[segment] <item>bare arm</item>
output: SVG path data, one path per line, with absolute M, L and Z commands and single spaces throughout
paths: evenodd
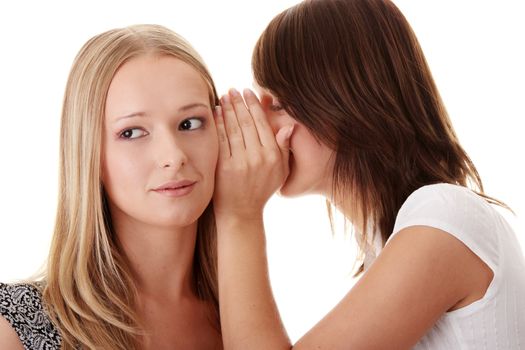
M 269 282 L 262 218 L 252 221 L 232 221 L 218 223 L 219 277 L 219 287 L 221 319 L 225 349 L 290 349 L 291 345 L 281 321 Z
M 467 305 L 483 296 L 494 275 L 489 267 L 460 241 L 446 232 L 423 226 L 413 226 L 400 231 L 389 243 L 370 268 L 337 306 L 301 339 L 294 347 L 298 349 L 410 349 L 445 312 Z
M 246 95 L 248 105 L 254 117 L 248 112 L 240 95 L 233 93 L 230 97 L 232 103 L 223 100 L 216 119 L 220 145 L 220 151 L 214 202 L 218 234 L 218 256 L 219 298 L 222 334 L 225 349 L 289 349 L 291 345 L 283 326 L 274 300 L 269 282 L 262 212 L 266 201 L 280 185 L 287 173 L 287 168 L 282 161 L 283 155 L 267 122 L 256 97 L 251 94 Z M 281 133 L 281 139 L 286 139 L 285 135 Z
M 11 326 L 7 320 L 0 315 L 0 349 L 11 350 L 24 350 L 24 349 L 15 331 Z
M 299 349 L 407 349 L 413 346 L 446 311 L 469 304 L 483 296 L 493 276 L 491 269 L 461 242 L 448 233 L 426 226 L 413 226 L 400 231 L 389 243 L 368 271 L 335 308 L 292 347 Z M 282 324 L 271 290 L 268 274 L 262 213 L 265 201 L 277 187 L 271 180 L 273 174 L 279 171 L 279 162 L 272 163 L 268 158 L 254 168 L 250 163 L 253 159 L 265 158 L 259 154 L 253 154 L 254 149 L 246 150 L 254 140 L 243 128 L 251 127 L 239 103 L 235 101 L 235 110 L 225 106 L 223 126 L 218 122 L 219 138 L 230 143 L 221 146 L 223 157 L 218 170 L 218 180 L 215 200 L 218 232 L 219 286 L 222 328 L 225 349 L 290 349 L 291 345 Z M 252 115 L 259 113 L 255 101 L 247 100 Z M 237 112 L 236 130 L 229 130 Z M 265 128 L 264 123 L 254 122 L 257 128 Z M 233 160 L 241 158 L 241 166 Z M 286 142 L 276 141 L 280 146 Z M 232 148 L 223 153 L 225 147 Z M 253 115 L 253 119 L 262 117 Z

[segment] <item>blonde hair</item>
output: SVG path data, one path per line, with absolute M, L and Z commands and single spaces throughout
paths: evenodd
M 78 346 L 93 349 L 135 349 L 139 347 L 138 337 L 142 334 L 139 320 L 134 310 L 136 290 L 126 259 L 120 251 L 118 243 L 112 232 L 111 223 L 106 197 L 101 181 L 101 151 L 104 110 L 108 88 L 115 73 L 122 64 L 133 57 L 150 53 L 173 56 L 189 64 L 199 72 L 208 86 L 210 107 L 217 105 L 217 96 L 213 81 L 200 56 L 182 37 L 164 27 L 156 25 L 137 25 L 108 31 L 91 38 L 82 48 L 73 63 L 66 88 L 61 121 L 60 173 L 59 196 L 56 221 L 45 277 L 43 297 L 53 322 L 61 331 L 63 349 L 69 349 Z M 216 234 L 213 211 L 210 203 L 199 220 L 193 272 L 197 296 L 213 305 L 218 329 L 218 309 L 216 255 Z

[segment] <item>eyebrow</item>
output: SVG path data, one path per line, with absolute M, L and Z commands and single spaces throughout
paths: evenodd
M 183 106 L 178 109 L 178 113 L 185 112 L 194 108 L 203 107 L 208 109 L 209 107 L 208 105 L 203 103 L 197 102 L 198 103 L 193 103 Z M 135 112 L 130 114 L 119 117 L 114 121 L 118 121 L 124 119 L 135 117 L 145 117 L 147 113 L 143 112 Z

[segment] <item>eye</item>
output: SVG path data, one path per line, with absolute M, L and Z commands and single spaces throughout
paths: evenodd
M 179 130 L 193 130 L 198 129 L 202 127 L 203 123 L 202 119 L 194 117 L 183 120 L 179 126 Z
M 134 139 L 142 137 L 147 135 L 148 133 L 145 131 L 139 128 L 130 128 L 122 131 L 119 135 L 120 138 L 127 139 Z

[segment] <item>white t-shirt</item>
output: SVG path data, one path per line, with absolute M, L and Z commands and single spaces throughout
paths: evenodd
M 444 314 L 413 349 L 420 350 L 484 350 L 510 350 L 525 349 L 525 260 L 519 243 L 512 229 L 499 213 L 484 199 L 467 188 L 449 184 L 436 184 L 422 187 L 411 194 L 402 206 L 397 216 L 392 236 L 404 228 L 416 225 L 423 225 L 433 227 L 449 233 L 461 241 L 493 270 L 494 277 L 483 298 L 465 307 Z

